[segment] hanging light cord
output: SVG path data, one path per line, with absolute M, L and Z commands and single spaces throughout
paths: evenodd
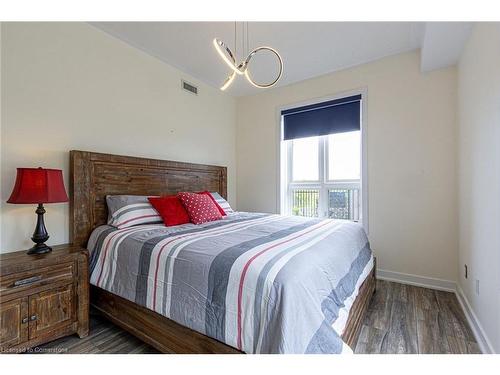
M 246 53 L 248 54 L 250 49 L 249 42 L 249 24 L 250 23 L 246 22 L 246 26 L 247 30 L 246 35 L 247 45 L 247 49 Z

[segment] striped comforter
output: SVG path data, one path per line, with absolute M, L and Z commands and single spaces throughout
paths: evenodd
M 89 241 L 92 284 L 153 310 L 181 324 L 247 353 L 339 353 L 352 351 L 341 339 L 351 305 L 356 297 L 360 286 L 373 267 L 373 258 L 365 232 L 359 224 L 337 220 L 326 220 L 240 212 L 229 215 L 222 220 L 198 225 L 188 224 L 171 227 L 160 225 L 143 225 L 121 229 L 105 225 L 95 229 Z

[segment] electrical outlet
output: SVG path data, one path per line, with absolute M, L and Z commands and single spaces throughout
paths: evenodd
M 464 274 L 466 280 L 468 277 L 468 267 L 466 263 L 464 266 L 465 269 L 465 273 Z
M 478 279 L 474 280 L 476 281 L 476 294 L 479 295 L 480 293 L 479 281 Z

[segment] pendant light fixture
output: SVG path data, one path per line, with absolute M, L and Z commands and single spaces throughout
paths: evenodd
M 228 46 L 221 40 L 217 38 L 213 38 L 213 44 L 216 50 L 222 59 L 232 71 L 224 83 L 220 88 L 223 91 L 227 89 L 232 83 L 237 75 L 244 75 L 249 82 L 255 87 L 260 88 L 268 88 L 274 86 L 282 76 L 283 70 L 283 61 L 279 53 L 273 48 L 266 46 L 257 47 L 248 54 L 249 46 L 248 22 L 243 24 L 243 50 L 248 53 L 247 58 L 238 64 L 236 63 L 237 25 L 235 21 L 234 30 L 234 54 Z M 278 73 L 275 79 L 268 83 L 257 83 L 252 77 L 249 71 L 249 65 L 253 56 L 260 52 L 264 52 L 266 51 L 271 52 L 276 57 L 278 64 Z M 246 37 L 246 49 L 245 46 L 245 35 Z

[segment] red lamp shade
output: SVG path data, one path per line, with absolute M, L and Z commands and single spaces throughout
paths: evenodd
M 37 168 L 17 168 L 17 176 L 14 188 L 7 203 L 21 204 L 42 203 L 47 203 L 68 202 L 68 197 L 65 189 L 61 170 Z

